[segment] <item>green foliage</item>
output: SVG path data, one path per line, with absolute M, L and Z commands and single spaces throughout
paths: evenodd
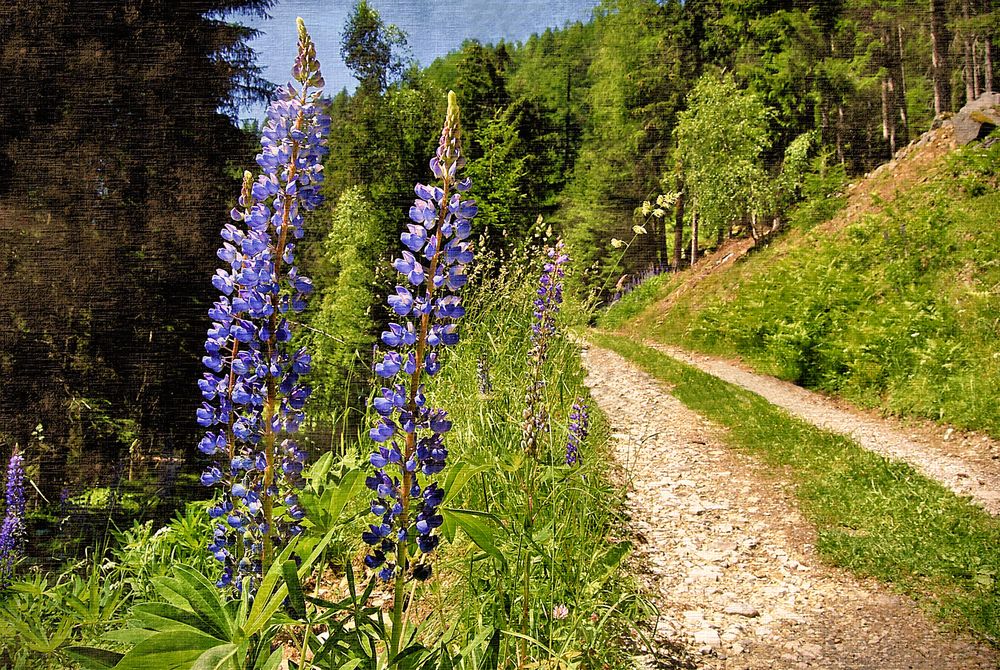
M 519 201 L 524 195 L 519 186 L 525 175 L 524 158 L 519 152 L 520 144 L 517 130 L 509 110 L 486 121 L 476 135 L 475 144 L 481 157 L 468 162 L 465 175 L 472 180 L 473 187 L 472 194 L 475 198 L 479 209 L 476 220 L 477 228 L 485 238 L 489 248 L 496 252 L 508 249 L 518 240 L 523 239 L 528 224 L 520 212 L 515 214 Z
M 597 342 L 622 354 L 670 386 L 672 394 L 703 417 L 727 428 L 725 435 L 731 445 L 762 460 L 793 481 L 804 512 L 818 529 L 817 549 L 828 559 L 857 573 L 887 581 L 927 605 L 933 611 L 994 641 L 1000 640 L 1000 595 L 995 577 L 1000 573 L 1000 555 L 994 550 L 1000 540 L 1000 521 L 915 471 L 912 467 L 885 459 L 862 448 L 848 438 L 824 431 L 789 415 L 758 396 L 618 335 L 595 335 Z
M 679 296 L 667 314 L 645 315 L 637 327 L 651 326 L 652 336 L 708 352 L 739 356 L 761 370 L 804 385 L 840 395 L 865 406 L 880 407 L 894 413 L 924 417 L 1000 436 L 1000 411 L 992 400 L 1000 389 L 1000 355 L 996 327 L 1000 306 L 995 288 L 1000 282 L 996 261 L 1000 251 L 994 225 L 1000 214 L 1000 195 L 995 188 L 999 147 L 970 147 L 961 151 L 928 181 L 836 234 L 815 231 L 777 242 L 736 266 L 701 283 L 698 291 Z M 823 207 L 840 200 L 825 198 Z
M 598 315 L 597 323 L 602 329 L 614 330 L 623 326 L 640 315 L 658 296 L 668 293 L 673 286 L 678 282 L 678 276 L 670 274 L 659 274 L 645 281 L 635 289 L 612 304 L 605 310 Z
M 845 205 L 847 201 L 844 191 L 847 185 L 846 170 L 842 164 L 827 165 L 828 155 L 820 154 L 812 160 L 812 170 L 802 175 L 800 189 L 803 199 L 788 212 L 788 217 L 792 227 L 804 230 L 808 230 L 821 223 L 831 220 Z
M 365 372 L 370 365 L 370 353 L 376 337 L 376 306 L 380 300 L 376 292 L 376 266 L 386 253 L 387 241 L 371 202 L 358 186 L 347 190 L 340 196 L 333 211 L 332 224 L 322 247 L 324 265 L 319 278 L 322 282 L 313 302 L 318 304 L 309 323 L 313 330 L 308 337 L 314 357 L 315 372 L 313 376 L 313 410 L 328 416 L 348 398 L 344 390 L 366 378 Z
M 706 232 L 729 229 L 735 217 L 763 215 L 773 207 L 773 190 L 761 157 L 771 144 L 768 129 L 768 110 L 752 92 L 740 90 L 730 75 L 717 76 L 710 73 L 699 79 L 687 98 L 688 109 L 680 114 L 676 131 L 679 156 L 683 166 L 685 183 L 694 207 L 702 218 Z
M 445 534 L 468 535 L 474 547 L 449 546 L 439 569 L 460 577 L 460 585 L 442 612 L 432 615 L 425 624 L 447 630 L 446 621 L 480 622 L 476 628 L 456 627 L 445 639 L 471 641 L 486 627 L 497 632 L 499 666 L 513 665 L 516 647 L 524 640 L 532 660 L 542 663 L 579 664 L 584 667 L 619 666 L 626 663 L 621 646 L 608 643 L 630 622 L 638 621 L 651 612 L 619 569 L 629 544 L 612 540 L 621 524 L 622 491 L 604 479 L 608 433 L 605 419 L 593 408 L 591 437 L 585 442 L 581 468 L 564 465 L 570 406 L 576 396 L 588 397 L 576 345 L 560 336 L 552 344 L 544 373 L 549 381 L 544 393 L 551 416 L 550 431 L 542 437 L 539 462 L 522 451 L 520 420 L 527 381 L 524 372 L 528 351 L 534 285 L 517 278 L 524 270 L 513 270 L 510 276 L 487 281 L 468 302 L 467 331 L 445 368 L 437 390 L 465 400 L 448 411 L 453 421 L 449 462 L 463 464 L 458 472 L 450 465 Z M 485 356 L 493 385 L 491 395 L 477 392 L 477 360 Z M 555 605 L 566 605 L 571 615 L 562 621 L 552 616 Z M 528 561 L 531 589 L 524 593 L 524 560 Z M 524 521 L 527 509 L 534 510 L 529 525 Z M 525 495 L 532 490 L 530 508 Z
M 366 0 L 358 0 L 352 10 L 342 36 L 341 47 L 341 57 L 359 82 L 362 89 L 369 93 L 380 93 L 395 79 L 400 76 L 405 66 L 406 61 L 400 52 L 405 50 L 407 45 L 406 35 L 393 24 L 386 25 L 377 10 L 370 6 Z
M 0 601 L 0 659 L 15 668 L 27 663 L 33 667 L 50 668 L 66 668 L 66 647 L 92 644 L 105 632 L 120 625 L 132 605 L 154 596 L 152 579 L 169 575 L 175 565 L 186 565 L 198 570 L 206 570 L 213 560 L 205 551 L 205 538 L 211 534 L 211 528 L 204 503 L 193 503 L 167 526 L 154 531 L 152 522 L 136 523 L 131 529 L 115 533 L 115 545 L 108 557 L 70 565 L 57 575 L 33 574 L 13 584 Z

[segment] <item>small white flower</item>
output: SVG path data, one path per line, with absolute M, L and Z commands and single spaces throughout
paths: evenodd
M 647 233 L 646 228 L 641 225 L 634 225 L 632 229 L 636 235 L 643 235 Z
M 657 208 L 652 212 L 654 217 L 661 218 L 663 217 L 665 213 L 663 209 Z
M 651 203 L 648 201 L 644 201 L 642 204 L 642 212 L 643 216 L 648 216 L 652 209 Z
M 624 246 L 624 242 L 621 240 L 616 238 L 612 238 L 611 241 L 611 246 L 614 248 L 620 248 Z
M 569 614 L 569 610 L 567 606 L 563 604 L 555 605 L 552 612 L 553 619 L 562 620 L 567 618 Z

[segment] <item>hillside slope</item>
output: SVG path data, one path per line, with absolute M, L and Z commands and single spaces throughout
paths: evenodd
M 898 414 L 924 417 L 1000 436 L 1000 283 L 1000 142 L 985 149 L 980 143 L 955 150 L 950 124 L 928 133 L 848 190 L 846 206 L 834 218 L 809 230 L 794 229 L 765 247 L 748 252 L 734 264 L 729 247 L 704 260 L 689 276 L 660 281 L 660 291 L 644 291 L 649 306 L 621 329 L 703 352 L 741 358 L 756 370 Z

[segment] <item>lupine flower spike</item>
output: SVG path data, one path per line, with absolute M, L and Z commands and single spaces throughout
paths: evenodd
M 580 447 L 587 437 L 589 429 L 589 411 L 582 398 L 577 397 L 571 407 L 569 430 L 566 453 L 566 464 L 575 465 L 580 462 Z
M 208 370 L 198 383 L 205 401 L 197 413 L 198 423 L 209 430 L 198 446 L 202 452 L 219 460 L 201 476 L 202 484 L 223 486 L 221 501 L 209 511 L 216 524 L 210 550 L 223 566 L 219 587 L 233 584 L 239 589 L 248 577 L 251 593 L 262 571 L 267 569 L 275 546 L 300 533 L 304 513 L 295 494 L 305 484 L 301 474 L 307 455 L 292 438 L 304 418 L 303 407 L 310 390 L 299 378 L 310 371 L 311 358 L 303 348 L 292 352 L 290 316 L 303 310 L 313 283 L 295 267 L 296 241 L 303 236 L 303 215 L 321 204 L 322 163 L 330 120 L 321 113 L 322 78 L 313 43 L 299 18 L 298 55 L 291 73 L 294 81 L 279 89 L 278 98 L 269 106 L 257 161 L 261 171 L 257 177 L 245 172 L 241 196 L 221 234 L 224 242 L 217 255 L 225 264 L 211 280 L 222 295 L 209 312 L 213 322 L 208 334 L 203 361 Z
M 493 388 L 490 376 L 490 370 L 488 360 L 485 355 L 480 355 L 477 359 L 477 365 L 476 369 L 477 375 L 477 382 L 479 393 L 484 396 L 490 396 L 493 392 Z
M 24 479 L 23 458 L 16 446 L 9 461 L 6 476 L 5 505 L 5 513 L 0 531 L 0 588 L 8 586 L 13 575 L 13 568 L 22 551 L 25 537 L 24 519 L 25 511 Z
M 549 344 L 556 331 L 556 318 L 562 302 L 563 282 L 565 274 L 565 266 L 570 260 L 564 249 L 564 244 L 560 239 L 556 245 L 545 249 L 545 260 L 539 282 L 534 306 L 529 365 L 532 380 L 525 397 L 525 402 L 522 445 L 531 456 L 537 457 L 539 436 L 548 430 L 548 416 L 542 397 L 545 382 L 542 371 L 547 356 Z
M 447 115 L 435 157 L 429 163 L 437 183 L 433 185 L 416 184 L 416 200 L 409 212 L 411 222 L 400 238 L 406 250 L 392 263 L 402 280 L 388 299 L 389 308 L 398 319 L 381 334 L 381 342 L 389 349 L 375 366 L 375 374 L 385 381 L 372 406 L 380 417 L 369 435 L 379 446 L 369 459 L 375 470 L 366 485 L 378 495 L 370 510 L 377 519 L 362 536 L 372 551 L 364 560 L 384 580 L 401 579 L 409 572 L 419 580 L 430 576 L 430 565 L 422 560 L 411 566 L 408 558 L 413 542 L 422 554 L 430 553 L 440 542 L 434 531 L 444 521 L 438 510 L 445 493 L 442 487 L 421 477 L 430 477 L 442 471 L 447 457 L 444 436 L 452 426 L 444 409 L 431 408 L 426 401 L 424 376 L 433 377 L 441 369 L 443 348 L 457 344 L 459 337 L 455 323 L 465 312 L 457 292 L 467 283 L 467 267 L 473 257 L 469 241 L 471 222 L 477 211 L 474 201 L 461 199 L 472 183 L 455 176 L 463 164 L 459 110 L 454 92 L 449 93 Z

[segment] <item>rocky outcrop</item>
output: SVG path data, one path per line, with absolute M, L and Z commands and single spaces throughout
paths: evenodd
M 986 93 L 963 107 L 952 117 L 956 142 L 960 145 L 964 145 L 978 139 L 982 139 L 994 129 L 1000 125 L 1000 93 Z

